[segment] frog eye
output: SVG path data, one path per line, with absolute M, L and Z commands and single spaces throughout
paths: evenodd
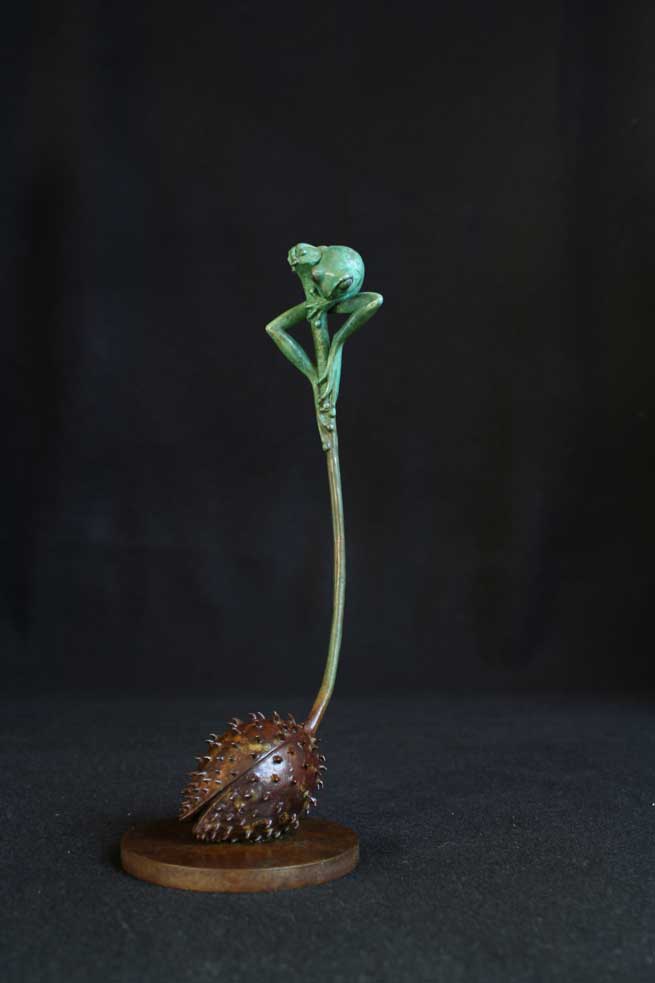
M 353 281 L 353 277 L 349 276 L 344 278 L 338 283 L 337 288 L 340 292 L 344 292 L 351 287 Z

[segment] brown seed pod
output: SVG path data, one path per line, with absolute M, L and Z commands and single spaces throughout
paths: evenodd
M 221 736 L 210 735 L 207 753 L 199 759 L 198 769 L 190 774 L 190 781 L 185 789 L 179 819 L 184 820 L 197 816 L 192 832 L 199 839 L 221 842 L 258 842 L 276 837 L 298 828 L 300 819 L 316 802 L 314 791 L 321 786 L 325 770 L 324 757 L 318 753 L 318 740 L 291 716 L 285 719 L 275 712 L 270 719 L 258 712 L 247 724 L 234 717 L 229 730 Z

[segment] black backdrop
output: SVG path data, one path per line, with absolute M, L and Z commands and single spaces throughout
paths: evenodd
M 312 693 L 320 674 L 328 632 L 331 565 L 327 487 L 308 386 L 265 337 L 264 324 L 301 296 L 284 258 L 295 241 L 347 243 L 364 254 L 368 288 L 385 294 L 384 309 L 346 346 L 340 416 L 350 575 L 340 692 L 438 687 L 643 687 L 653 685 L 650 584 L 653 537 L 653 170 L 655 163 L 652 4 L 456 2 L 428 5 L 138 4 L 88 2 L 15 7 L 5 25 L 3 75 L 8 136 L 2 156 L 2 221 L 4 450 L 1 644 L 10 666 L 4 678 L 17 688 L 214 692 L 227 688 Z

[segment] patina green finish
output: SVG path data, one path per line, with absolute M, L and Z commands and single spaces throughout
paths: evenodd
M 381 294 L 361 291 L 364 277 L 364 266 L 361 256 L 351 248 L 344 246 L 314 246 L 300 242 L 289 251 L 288 262 L 299 278 L 305 293 L 305 301 L 284 312 L 266 326 L 266 331 L 289 361 L 306 376 L 312 387 L 316 418 L 323 449 L 326 453 L 332 515 L 334 546 L 334 584 L 332 621 L 328 654 L 322 683 L 305 724 L 310 733 L 315 732 L 325 712 L 334 688 L 342 637 L 346 579 L 343 505 L 339 461 L 336 410 L 341 376 L 343 345 L 352 334 L 375 314 L 383 302 Z M 304 349 L 288 332 L 305 320 L 309 323 L 313 339 L 315 358 L 313 362 Z M 328 313 L 347 315 L 346 320 L 331 337 L 328 325 Z

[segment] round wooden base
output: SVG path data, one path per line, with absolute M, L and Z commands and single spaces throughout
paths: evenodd
M 191 832 L 191 824 L 167 820 L 136 827 L 125 833 L 121 842 L 121 860 L 124 869 L 135 877 L 166 887 L 209 892 L 248 892 L 271 891 L 314 885 L 338 878 L 353 870 L 359 859 L 358 837 L 353 830 L 331 821 L 310 818 L 302 821 L 299 831 L 290 836 L 258 844 L 211 844 L 195 839 Z

